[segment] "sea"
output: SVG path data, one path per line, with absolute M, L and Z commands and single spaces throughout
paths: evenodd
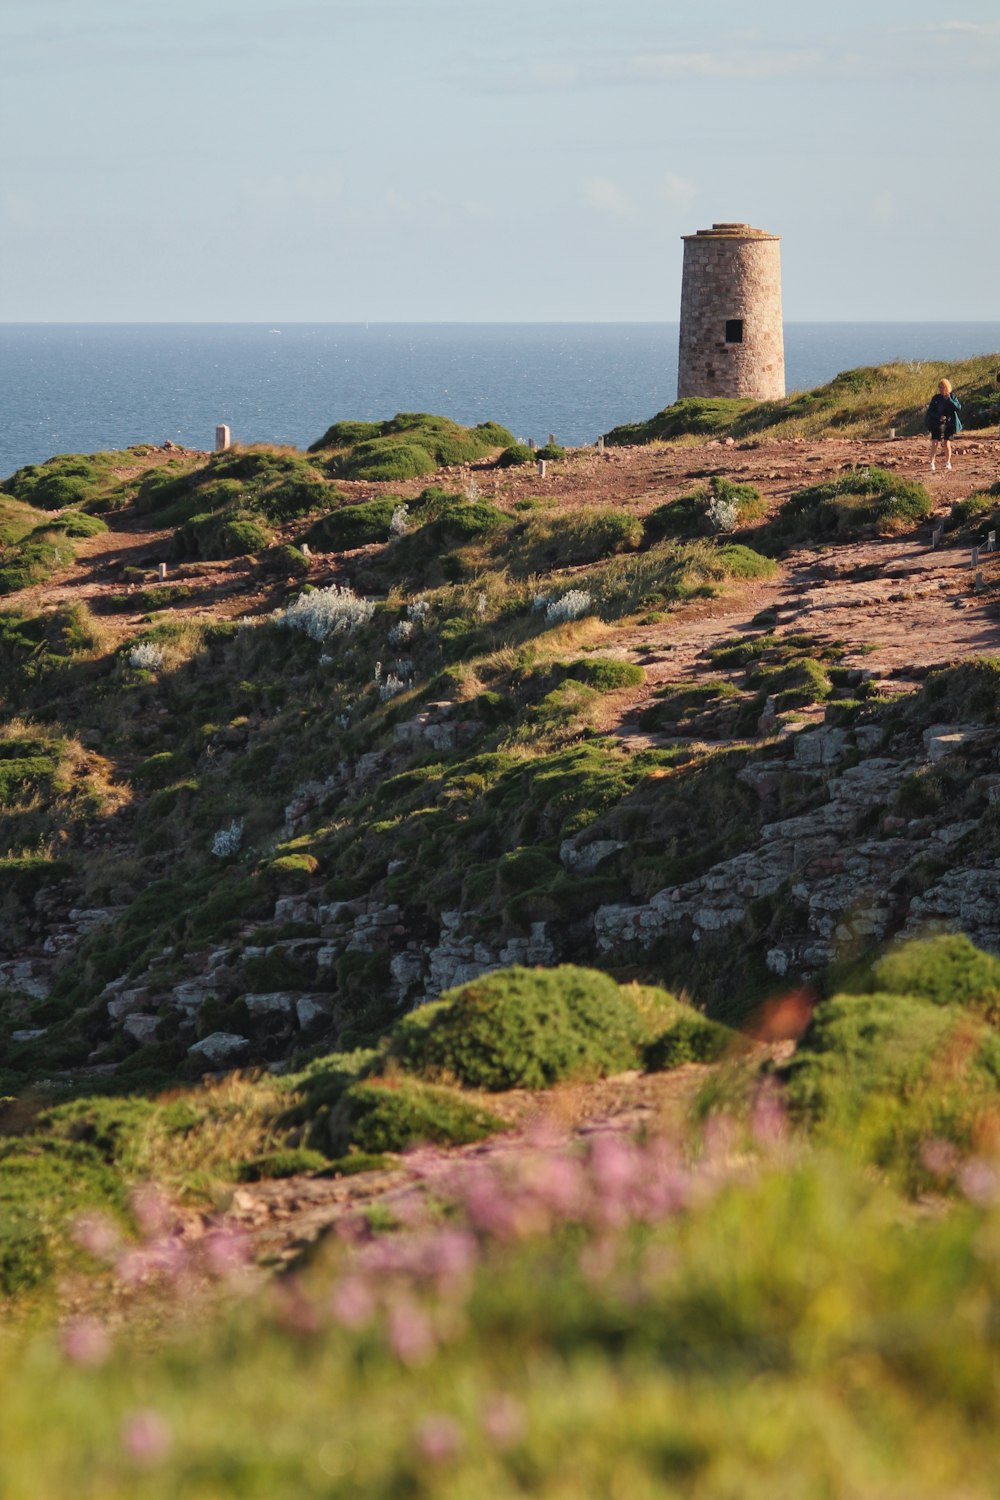
M 678 326 L 670 323 L 197 324 L 0 324 L 0 478 L 59 453 L 119 449 L 139 442 L 212 449 L 216 424 L 228 424 L 237 442 L 279 442 L 305 448 L 339 419 L 383 419 L 403 410 L 445 414 L 464 424 L 498 420 L 519 438 L 581 445 L 623 422 L 644 420 L 676 399 Z M 1000 323 L 789 323 L 784 326 L 788 391 L 820 385 L 844 369 L 893 361 L 947 360 L 1000 351 Z

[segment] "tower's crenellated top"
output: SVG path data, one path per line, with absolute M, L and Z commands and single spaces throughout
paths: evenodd
M 765 240 L 772 241 L 781 240 L 779 236 L 754 227 L 746 223 L 714 223 L 710 229 L 702 229 L 691 235 L 687 235 L 680 237 L 685 241 L 713 238 L 748 240 Z
M 785 391 L 780 256 L 780 236 L 742 222 L 722 222 L 683 237 L 684 251 L 677 397 L 716 397 L 773 400 L 783 398 Z

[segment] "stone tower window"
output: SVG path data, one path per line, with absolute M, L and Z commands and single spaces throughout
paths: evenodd
M 742 319 L 728 319 L 725 324 L 725 342 L 728 344 L 737 344 L 743 342 L 744 332 L 744 324 Z

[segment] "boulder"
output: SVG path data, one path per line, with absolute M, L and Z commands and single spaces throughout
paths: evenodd
M 580 847 L 573 838 L 562 842 L 559 853 L 560 860 L 566 870 L 573 874 L 584 876 L 588 876 L 594 873 L 604 861 L 627 847 L 625 842 L 617 840 L 595 840 Z
M 142 1045 L 155 1041 L 160 1023 L 160 1018 L 155 1015 L 133 1013 L 126 1017 L 122 1028 L 125 1034 L 132 1040 Z
M 215 1032 L 188 1048 L 189 1055 L 213 1068 L 220 1068 L 234 1066 L 246 1056 L 250 1048 L 250 1042 L 248 1038 L 235 1034 L 223 1032 Z

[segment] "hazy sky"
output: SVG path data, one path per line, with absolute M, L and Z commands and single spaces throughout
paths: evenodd
M 781 235 L 788 319 L 1000 319 L 1000 202 L 995 108 L 1000 78 L 1000 6 L 992 0 L 845 0 L 821 7 L 785 0 L 413 0 L 0 0 L 0 320 L 676 320 L 683 234 L 718 220 L 747 220 Z

